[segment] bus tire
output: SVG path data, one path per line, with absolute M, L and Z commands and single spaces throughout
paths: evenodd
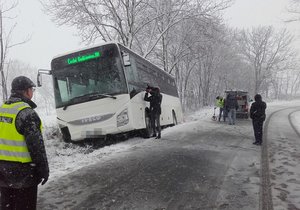
M 65 143 L 69 143 L 72 142 L 70 134 L 68 127 L 64 127 L 60 129 L 62 136 L 62 138 Z
M 175 111 L 173 109 L 172 114 L 173 122 L 172 126 L 174 126 L 178 124 L 178 123 Z

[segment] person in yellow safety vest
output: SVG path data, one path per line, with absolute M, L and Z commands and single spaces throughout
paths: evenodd
M 18 210 L 35 210 L 37 202 L 37 190 L 40 183 L 43 185 L 47 182 L 49 175 L 49 171 L 48 162 L 41 130 L 41 121 L 38 115 L 33 109 L 37 106 L 32 100 L 35 84 L 28 78 L 24 76 L 18 76 L 12 81 L 11 88 L 11 96 L 0 108 L 0 186 L 1 196 L 0 209 L 5 210 L 11 209 Z
M 219 114 L 218 121 L 220 122 L 222 116 L 223 116 L 223 120 L 225 123 L 226 119 L 226 114 L 225 103 L 225 99 L 223 97 L 219 96 L 216 97 L 217 102 L 216 100 L 216 106 L 219 107 Z

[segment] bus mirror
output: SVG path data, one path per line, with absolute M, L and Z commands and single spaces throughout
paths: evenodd
M 43 85 L 41 84 L 42 82 L 42 80 L 40 72 L 38 72 L 37 77 L 37 86 L 40 87 Z
M 52 74 L 51 70 L 40 69 L 38 70 L 37 79 L 37 86 L 40 87 L 42 86 L 42 78 L 41 74 L 45 74 L 50 75 Z
M 123 58 L 124 66 L 126 67 L 127 66 L 131 66 L 129 53 L 125 52 L 123 52 Z

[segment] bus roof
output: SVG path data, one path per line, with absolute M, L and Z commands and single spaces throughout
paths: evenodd
M 158 67 L 158 66 L 151 62 L 147 59 L 143 57 L 137 53 L 125 46 L 119 43 L 118 44 L 120 45 L 130 51 L 130 52 L 143 59 L 151 65 L 152 65 L 159 69 L 160 71 L 168 76 L 173 77 L 171 78 L 175 79 L 175 77 L 162 69 L 163 68 Z
M 151 62 L 137 53 L 125 46 L 115 41 L 110 41 L 106 42 L 101 42 L 92 46 L 85 47 L 74 50 L 69 51 L 61 54 L 59 54 L 53 57 L 52 60 L 53 60 L 57 58 L 81 51 L 86 50 L 93 48 L 98 47 L 109 44 L 113 44 L 120 45 L 136 55 L 137 56 L 147 61 L 150 65 L 154 65 L 155 66 L 159 69 L 164 73 L 169 76 L 175 78 L 174 76 L 165 71 L 161 68 Z
M 81 51 L 86 50 L 97 47 L 102 46 L 108 44 L 118 44 L 117 42 L 111 41 L 109 42 L 101 42 L 92 46 L 91 46 L 80 48 L 73 50 L 60 54 L 57 55 L 52 58 L 52 60 L 60 57 L 65 56 L 69 54 L 75 53 Z

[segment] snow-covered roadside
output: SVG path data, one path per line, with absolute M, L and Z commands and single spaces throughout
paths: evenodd
M 272 192 L 273 206 L 273 210 L 295 210 L 300 209 L 300 198 L 299 194 L 300 188 L 300 170 L 299 166 L 300 158 L 299 151 L 300 147 L 299 142 L 299 136 L 289 135 L 289 133 L 294 134 L 293 129 L 289 128 L 291 122 L 296 131 L 300 133 L 300 101 L 295 101 L 289 106 L 289 110 L 283 109 L 280 111 L 289 113 L 288 119 L 284 119 L 282 126 L 278 124 L 280 133 L 276 133 L 273 137 L 268 138 L 269 164 L 270 180 Z M 286 132 L 281 130 L 285 125 L 288 130 Z M 282 103 L 278 108 L 280 110 Z
M 48 134 L 45 143 L 46 150 L 48 158 L 50 170 L 50 174 L 49 181 L 54 180 L 60 177 L 77 170 L 83 167 L 94 164 L 100 160 L 118 155 L 120 153 L 127 150 L 132 147 L 144 141 L 148 141 L 152 139 L 134 138 L 95 150 L 89 146 L 84 147 L 70 143 L 66 143 L 57 137 L 50 137 Z M 176 130 L 181 129 L 183 133 L 184 131 L 189 124 L 194 121 L 202 120 L 211 118 L 213 112 L 213 108 L 209 107 L 201 110 L 195 113 L 191 113 L 185 117 L 185 123 L 176 126 Z M 44 116 L 43 113 L 39 113 L 42 120 L 43 121 L 44 131 L 46 133 L 56 128 L 56 116 L 54 112 L 51 116 Z M 167 128 L 162 131 L 162 135 L 165 135 L 171 132 L 173 128 Z

